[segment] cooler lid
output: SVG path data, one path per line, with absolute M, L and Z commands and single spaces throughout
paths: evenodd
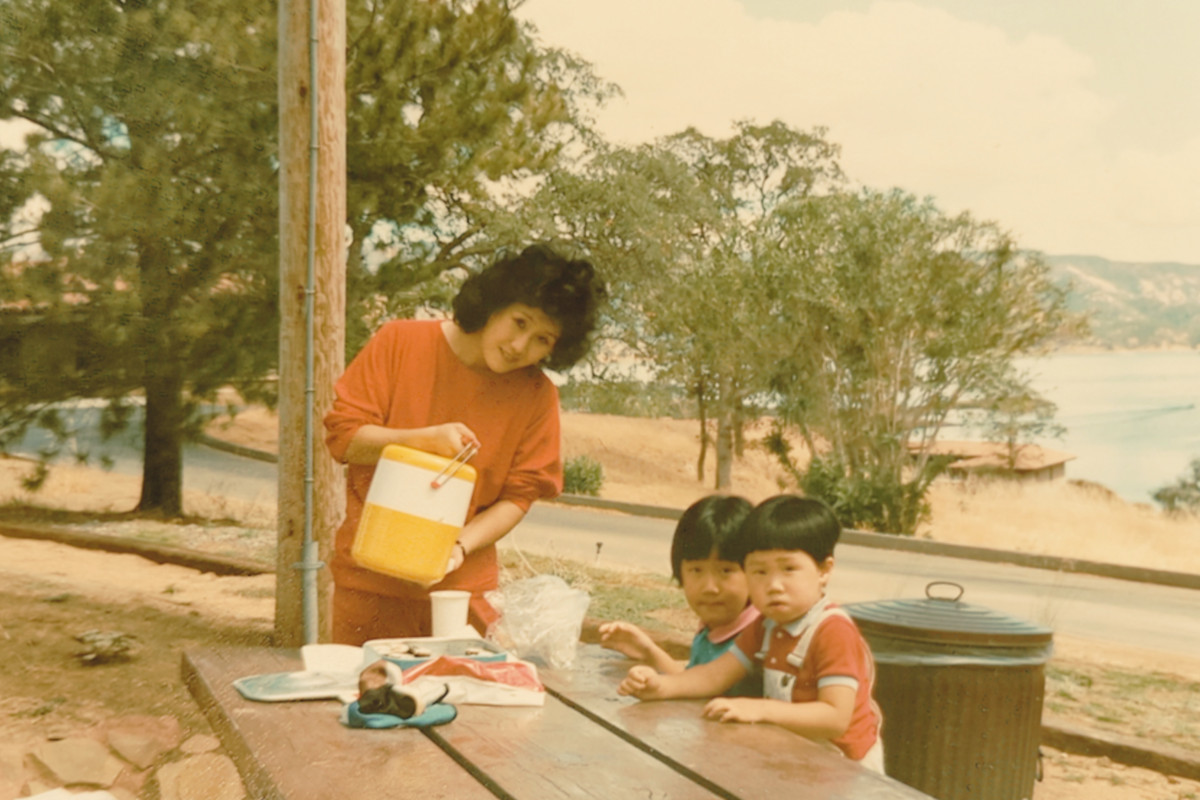
M 936 581 L 926 585 L 926 598 L 904 599 L 853 603 L 842 606 L 868 638 L 873 633 L 904 640 L 950 645 L 960 644 L 978 647 L 1005 647 L 1043 645 L 1051 641 L 1053 632 L 1047 627 L 981 606 L 962 602 L 963 586 L 953 582 Z

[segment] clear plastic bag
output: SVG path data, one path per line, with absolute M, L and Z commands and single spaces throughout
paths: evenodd
M 574 662 L 585 614 L 590 603 L 590 596 L 584 591 L 571 588 L 558 576 L 540 575 L 511 583 L 498 590 L 488 593 L 487 600 L 500 612 L 501 618 L 488 633 L 499 645 L 521 658 L 536 660 L 552 668 L 569 668 Z

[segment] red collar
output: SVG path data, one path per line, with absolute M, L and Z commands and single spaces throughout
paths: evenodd
M 720 644 L 732 638 L 755 622 L 760 616 L 759 611 L 752 605 L 748 604 L 738 616 L 730 622 L 718 628 L 709 628 L 708 633 L 708 640 L 715 644 Z

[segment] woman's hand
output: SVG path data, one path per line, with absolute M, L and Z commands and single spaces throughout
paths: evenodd
M 412 431 L 412 446 L 418 449 L 447 457 L 453 457 L 468 444 L 474 444 L 480 446 L 479 440 L 472 430 L 464 424 L 456 422 L 451 422 Z
M 449 558 L 445 572 L 449 574 L 460 568 L 465 562 L 467 553 L 464 545 L 460 542 L 456 542 Z
M 463 423 L 452 422 L 439 425 L 412 429 L 400 429 L 368 424 L 360 427 L 354 434 L 347 446 L 343 459 L 347 464 L 373 465 L 377 463 L 384 448 L 392 444 L 398 444 L 447 457 L 454 457 L 467 443 L 481 444 L 474 432 Z

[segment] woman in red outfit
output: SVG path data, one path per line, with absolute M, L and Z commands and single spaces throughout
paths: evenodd
M 585 355 L 604 288 L 589 262 L 565 258 L 546 245 L 532 245 L 513 258 L 503 258 L 467 280 L 453 302 L 453 319 L 393 321 L 382 326 L 351 363 L 336 385 L 336 401 L 324 420 L 330 454 L 348 466 L 347 517 L 337 532 L 331 566 L 334 583 L 332 641 L 356 645 L 375 638 L 429 636 L 431 631 L 429 590 L 466 589 L 472 593 L 469 621 L 482 634 L 498 616 L 482 595 L 498 586 L 496 543 L 520 521 L 535 500 L 562 492 L 558 392 L 540 368 L 567 368 Z M 376 464 L 384 447 L 393 442 L 451 458 L 470 442 L 480 446 L 471 463 L 478 475 L 466 523 L 451 556 L 448 573 L 440 583 L 427 588 L 357 566 L 350 551 Z

